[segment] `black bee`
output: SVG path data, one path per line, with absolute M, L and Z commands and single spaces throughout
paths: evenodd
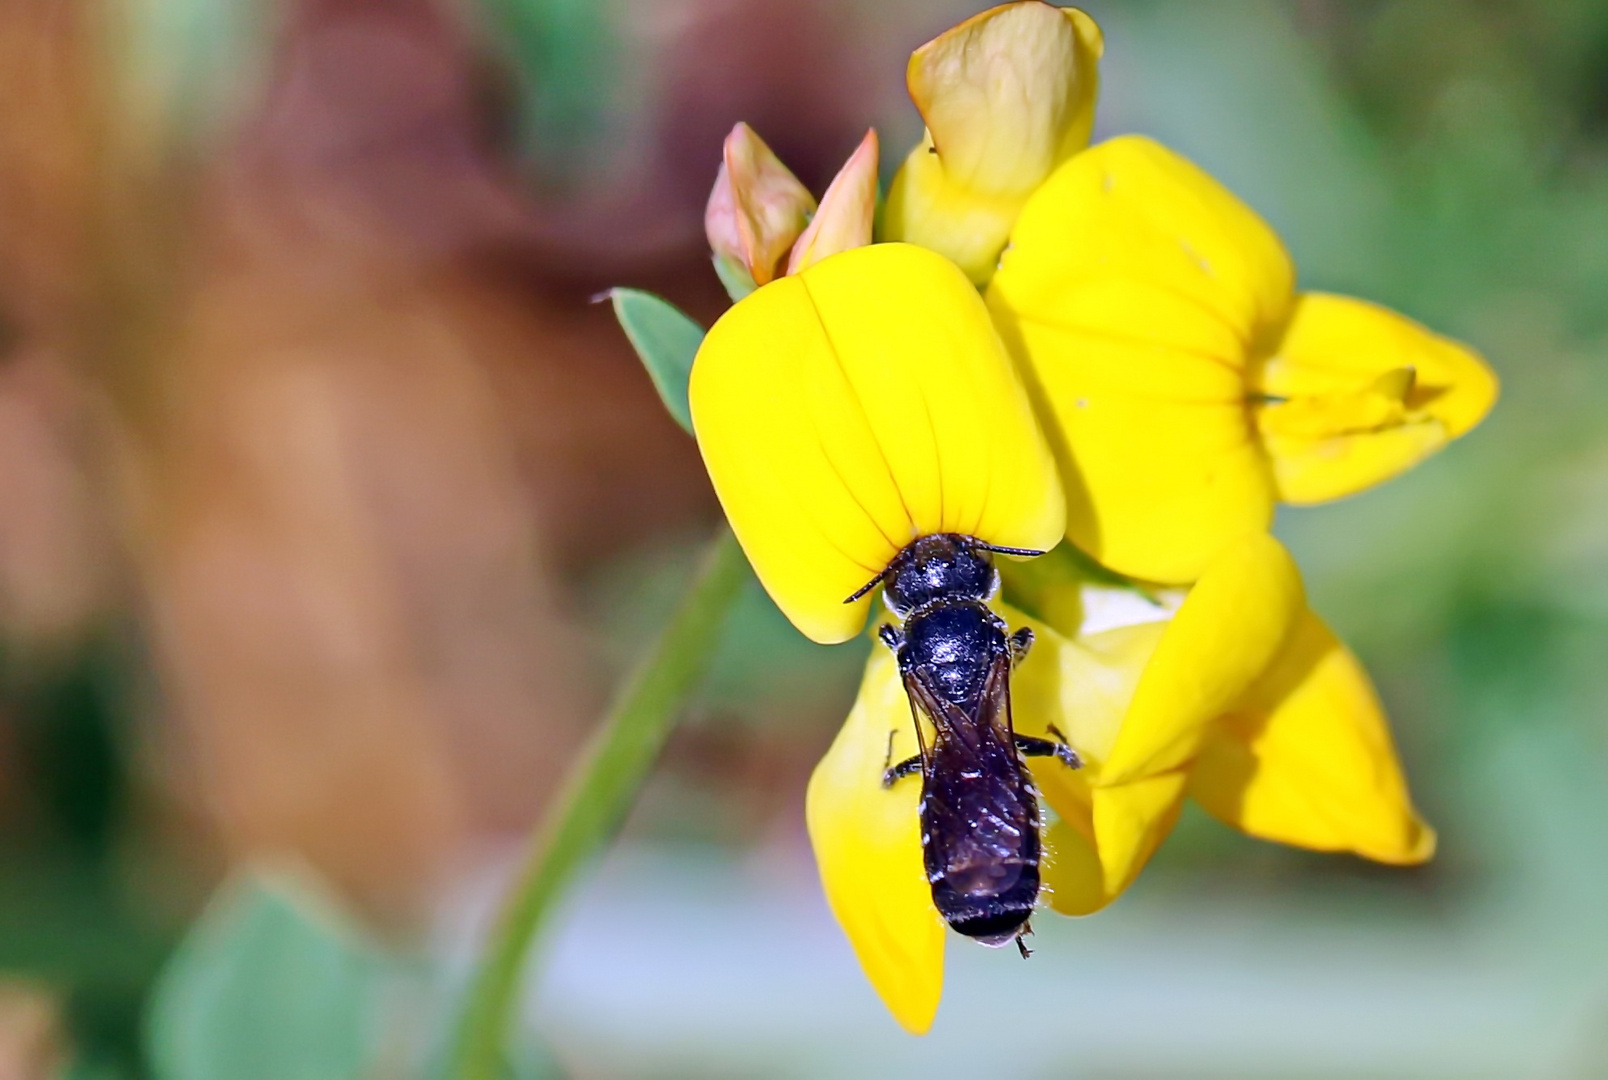
M 916 725 L 919 755 L 895 764 L 891 762 L 892 732 L 884 787 L 918 771 L 923 779 L 920 815 L 925 866 L 935 904 L 946 922 L 958 932 L 996 948 L 1014 939 L 1025 958 L 1030 953 L 1023 942 L 1040 887 L 1040 820 L 1037 795 L 1023 756 L 1053 756 L 1074 769 L 1082 763 L 1057 730 L 1057 741 L 1017 735 L 1012 728 L 1010 672 L 1029 650 L 1034 636 L 1028 627 L 1013 632 L 985 603 L 999 588 L 991 553 L 1034 555 L 1041 553 L 993 546 L 963 534 L 924 535 L 900 551 L 884 572 L 848 600 L 856 600 L 882 582 L 887 605 L 903 626 L 881 625 L 878 636 L 895 654 Z M 926 745 L 917 709 L 932 721 L 934 741 Z

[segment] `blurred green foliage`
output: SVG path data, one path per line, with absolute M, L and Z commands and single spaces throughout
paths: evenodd
M 165 1080 L 322 1080 L 366 1075 L 382 1057 L 380 1013 L 386 967 L 384 958 L 332 904 L 292 873 L 248 870 L 223 887 L 169 961 L 156 990 L 149 1019 L 149 1049 L 155 1075 Z
M 15 732 L 16 775 L 26 786 L 10 795 L 16 811 L 0 835 L 0 969 L 64 993 L 68 1026 L 85 1065 L 138 1073 L 137 1029 L 145 992 L 178 930 L 133 892 L 117 866 L 128 823 L 129 721 L 132 688 L 127 646 L 115 633 L 94 636 L 74 653 L 49 659 L 11 657 L 1 666 L 0 689 Z

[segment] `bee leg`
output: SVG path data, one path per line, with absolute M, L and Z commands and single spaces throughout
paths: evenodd
M 1030 627 L 1022 627 L 1009 636 L 1009 646 L 1011 662 L 1013 667 L 1026 658 L 1034 640 L 1034 633 Z
M 922 767 L 922 758 L 918 755 L 904 760 L 885 769 L 883 777 L 883 788 L 890 788 L 894 783 L 903 778 L 920 772 Z
M 1022 929 L 1016 936 L 1015 940 L 1021 955 L 1024 960 L 1029 958 L 1032 954 L 1032 950 L 1027 947 L 1024 940 L 1025 936 L 1029 935 L 1033 933 L 1030 924 L 1024 924 Z
M 897 653 L 903 644 L 903 634 L 898 628 L 891 624 L 884 623 L 879 627 L 877 633 L 880 640 L 892 651 Z
M 1064 740 L 1056 741 L 1021 735 L 1015 735 L 1015 741 L 1018 751 L 1025 757 L 1054 757 L 1071 769 L 1081 768 L 1083 763 L 1078 754 Z M 1060 733 L 1052 728 L 1051 731 L 1059 737 Z

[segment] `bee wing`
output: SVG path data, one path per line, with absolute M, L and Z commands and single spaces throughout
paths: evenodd
M 983 688 L 971 710 L 944 698 L 935 688 L 925 667 L 916 667 L 905 673 L 903 681 L 912 706 L 929 716 L 940 738 L 958 739 L 972 746 L 992 735 L 1003 739 L 1010 746 L 1013 732 L 1009 680 L 1011 667 L 1009 657 L 1003 654 L 992 659 L 985 677 Z
M 990 667 L 972 712 L 940 696 L 917 667 L 904 678 L 912 703 L 933 718 L 937 738 L 924 756 L 929 797 L 923 800 L 924 826 L 930 841 L 928 870 L 956 882 L 973 882 L 979 890 L 996 889 L 1013 872 L 999 869 L 1038 860 L 1038 812 L 1032 791 L 1014 744 L 1010 720 L 1009 659 L 1003 655 Z

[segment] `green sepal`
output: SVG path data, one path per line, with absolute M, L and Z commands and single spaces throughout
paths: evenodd
M 617 319 L 641 360 L 668 411 L 684 430 L 692 434 L 688 387 L 693 362 L 705 331 L 692 319 L 669 302 L 648 292 L 626 288 L 614 288 L 609 293 Z
M 719 279 L 733 302 L 739 301 L 754 291 L 757 287 L 750 272 L 734 259 L 716 253 L 713 257 L 713 265 Z

